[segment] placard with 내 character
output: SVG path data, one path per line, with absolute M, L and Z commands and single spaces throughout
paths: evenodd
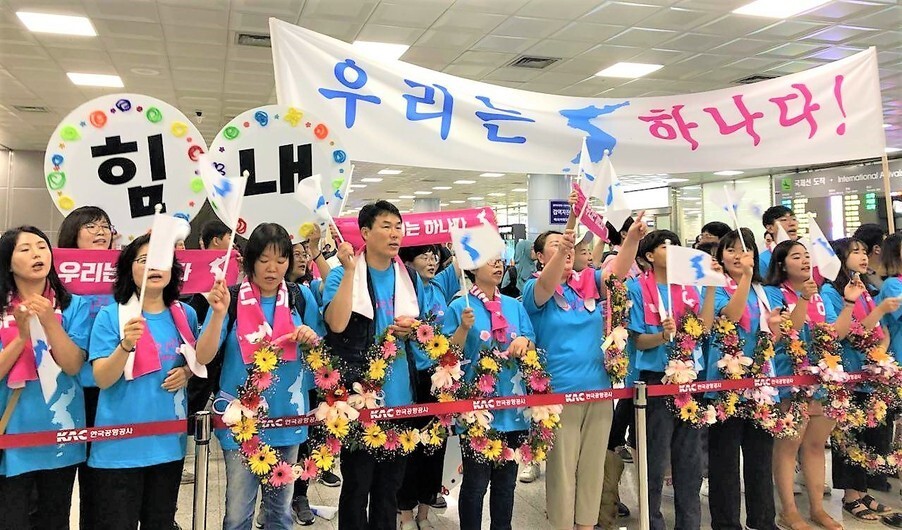
M 64 216 L 80 206 L 98 206 L 108 213 L 124 244 L 147 231 L 152 223 L 155 204 L 162 204 L 164 213 L 183 214 L 190 220 L 202 206 L 206 198 L 202 182 L 196 175 L 197 157 L 206 150 L 206 143 L 193 123 L 178 109 L 158 99 L 138 94 L 113 94 L 100 97 L 83 104 L 68 114 L 57 127 L 49 140 L 45 157 L 45 181 L 53 202 Z

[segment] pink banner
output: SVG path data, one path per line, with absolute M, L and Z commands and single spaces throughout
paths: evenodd
M 100 294 L 111 294 L 116 275 L 116 264 L 120 251 L 116 250 L 89 250 L 53 248 L 55 267 L 62 282 L 70 292 L 81 295 Z M 183 250 L 175 252 L 177 258 L 184 268 L 182 294 L 191 294 L 209 291 L 214 281 L 215 274 L 221 272 L 225 257 L 223 251 L 207 250 Z M 231 285 L 237 282 L 239 271 L 237 256 L 233 251 L 229 265 L 227 283 Z
M 606 222 L 603 216 L 590 207 L 586 208 L 580 220 L 587 229 L 604 241 L 608 241 L 608 231 L 606 227 Z M 576 209 L 577 213 L 581 211 L 586 202 L 586 196 L 576 181 L 573 181 L 571 185 L 573 190 L 577 192 L 577 200 Z
M 489 224 L 497 229 L 497 223 L 494 211 L 488 207 L 483 208 L 407 214 L 403 214 L 404 236 L 401 246 L 415 246 L 451 242 L 450 231 L 451 226 L 463 227 L 474 226 L 481 224 Z M 353 217 L 343 217 L 335 219 L 337 227 L 345 240 L 352 244 L 353 248 L 360 248 L 364 243 L 359 230 L 357 218 Z

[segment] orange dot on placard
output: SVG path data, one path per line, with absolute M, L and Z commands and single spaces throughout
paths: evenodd
M 97 110 L 90 113 L 89 120 L 92 125 L 97 128 L 102 128 L 107 122 L 107 116 L 103 111 Z
M 327 137 L 329 132 L 327 126 L 321 123 L 314 128 L 314 135 L 319 139 L 323 139 Z
M 74 201 L 71 197 L 67 196 L 61 196 L 58 201 L 59 206 L 64 210 L 71 210 L 75 205 Z

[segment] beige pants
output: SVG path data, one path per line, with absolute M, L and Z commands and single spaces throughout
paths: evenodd
M 573 525 L 595 525 L 598 519 L 603 487 L 605 459 L 613 416 L 613 405 L 611 400 L 580 404 L 565 405 L 561 417 L 561 427 L 557 432 L 553 449 L 549 452 L 546 473 L 546 504 L 549 521 L 552 527 L 559 530 L 572 529 Z

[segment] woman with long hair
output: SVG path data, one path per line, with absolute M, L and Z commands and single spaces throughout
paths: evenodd
M 85 360 L 89 337 L 86 307 L 82 299 L 67 292 L 54 269 L 50 239 L 34 226 L 20 226 L 4 233 L 0 240 L 0 300 L 4 301 L 0 326 L 0 409 L 11 414 L 6 434 L 85 428 L 84 396 L 77 376 Z M 85 446 L 81 443 L 4 449 L 0 464 L 0 529 L 38 528 L 55 530 L 68 529 L 72 493 L 77 465 L 85 461 Z

